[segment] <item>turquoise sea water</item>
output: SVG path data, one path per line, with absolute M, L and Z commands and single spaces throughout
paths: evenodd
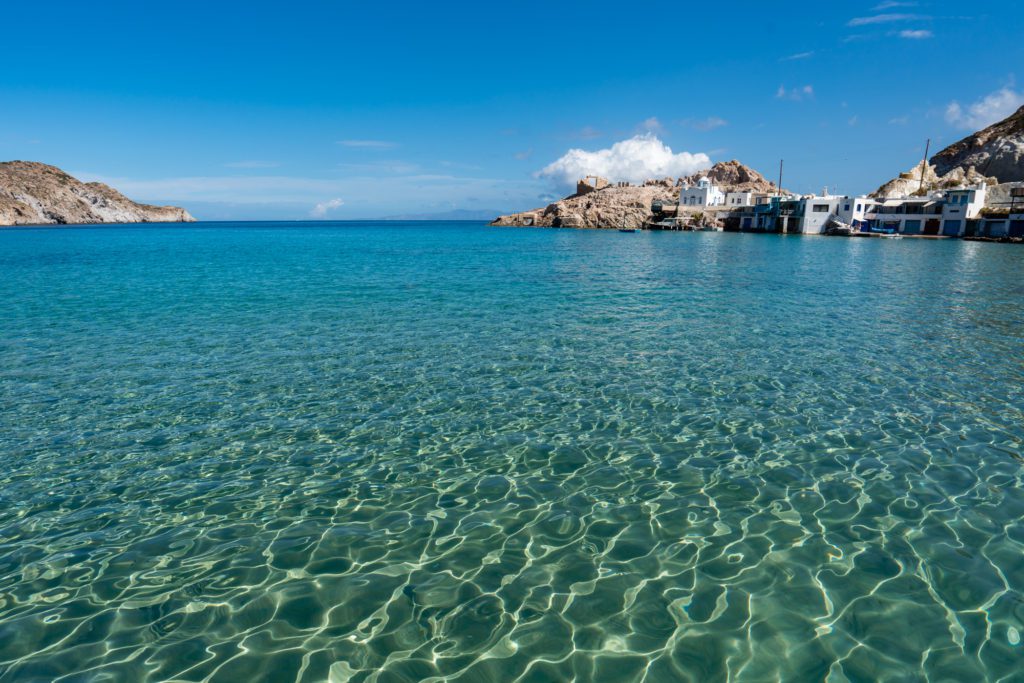
M 0 681 L 974 681 L 1024 681 L 1024 249 L 965 242 L 487 228 L 478 224 L 260 224 L 0 230 Z

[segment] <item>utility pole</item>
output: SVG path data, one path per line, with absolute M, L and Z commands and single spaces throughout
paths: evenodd
M 780 159 L 779 174 L 779 179 L 777 187 L 777 196 L 781 198 L 781 189 L 783 173 L 783 161 L 784 160 Z
M 921 193 L 923 189 L 924 178 L 927 166 L 927 162 L 930 145 L 930 137 L 926 143 L 926 147 L 921 169 L 920 178 L 919 188 L 918 192 Z

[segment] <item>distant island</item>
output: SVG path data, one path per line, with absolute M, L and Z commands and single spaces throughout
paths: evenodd
M 699 227 L 754 231 L 820 233 L 834 228 L 843 234 L 879 231 L 910 235 L 1021 239 L 1024 229 L 1024 106 L 1011 116 L 957 142 L 886 183 L 869 195 L 837 197 L 829 194 L 797 196 L 779 188 L 760 173 L 735 160 L 717 163 L 711 168 L 688 177 L 651 179 L 636 186 L 590 175 L 579 180 L 575 193 L 547 206 L 497 217 L 491 224 L 497 226 L 545 227 L 689 229 Z M 956 201 L 968 200 L 962 214 L 947 198 L 958 192 L 967 194 Z
M 102 183 L 95 182 L 83 183 L 55 166 L 29 161 L 0 162 L 0 226 L 73 224 L 165 222 L 194 222 L 194 218 L 183 208 L 168 206 L 152 206 L 132 201 L 116 190 Z

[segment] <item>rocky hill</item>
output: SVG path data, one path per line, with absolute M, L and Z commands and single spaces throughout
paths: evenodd
M 11 161 L 0 163 L 0 225 L 120 223 L 153 222 L 190 222 L 195 220 L 185 209 L 167 206 L 161 207 L 136 203 L 103 183 L 83 183 L 56 167 L 36 162 Z
M 949 146 L 931 158 L 930 162 L 935 168 L 937 174 L 943 176 L 958 168 L 966 171 L 972 166 L 981 174 L 987 177 L 996 177 L 1000 183 L 1024 181 L 1024 105 L 1011 116 Z
M 625 186 L 611 185 L 590 191 L 577 193 L 541 208 L 497 217 L 491 224 L 501 226 L 523 226 L 601 228 L 641 228 L 655 216 L 650 208 L 655 201 L 670 203 L 678 201 L 678 186 L 683 185 L 695 185 L 702 176 L 706 176 L 726 191 L 774 192 L 775 186 L 756 171 L 736 161 L 716 163 L 712 168 L 684 178 L 649 180 L 640 186 Z
M 921 164 L 880 186 L 872 195 L 878 197 L 905 197 L 917 193 L 959 187 L 985 181 L 989 186 L 1024 181 L 1024 106 L 1009 117 L 951 145 L 932 157 L 927 165 Z M 924 169 L 922 184 L 922 165 Z
M 697 184 L 702 176 L 706 176 L 725 191 L 775 193 L 775 183 L 768 180 L 759 172 L 744 165 L 736 160 L 723 162 L 717 162 L 711 169 L 680 179 L 684 184 L 692 186 Z

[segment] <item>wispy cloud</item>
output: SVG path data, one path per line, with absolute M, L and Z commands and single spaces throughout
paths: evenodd
M 690 118 L 681 120 L 679 124 L 704 132 L 710 131 L 728 125 L 728 121 L 718 116 L 710 116 L 706 118 L 696 119 Z
M 888 123 L 891 125 L 907 125 L 909 122 L 909 116 L 903 115 L 905 116 L 895 117 L 889 120 Z
M 888 13 L 870 16 L 854 18 L 847 22 L 847 26 L 853 27 L 888 23 L 926 19 L 929 18 L 914 14 Z
M 517 205 L 529 206 L 543 188 L 535 179 L 521 180 L 420 173 L 403 176 L 363 175 L 332 178 L 273 175 L 198 176 L 145 179 L 109 176 L 78 169 L 70 169 L 73 175 L 85 181 L 99 181 L 116 188 L 131 198 L 152 203 L 170 203 L 189 207 L 217 207 L 221 215 L 310 217 L 310 210 L 327 198 L 345 198 L 345 216 L 354 218 L 408 211 L 421 211 L 449 203 L 463 205 L 471 198 L 477 198 L 482 206 L 509 207 Z
M 576 132 L 574 136 L 586 140 L 598 138 L 603 134 L 600 130 L 588 125 Z
M 513 155 L 516 160 L 526 160 L 530 158 L 533 153 L 533 149 L 528 149 L 516 153 Z
M 419 172 L 421 170 L 419 165 L 414 163 L 400 160 L 383 160 L 365 163 L 338 163 L 337 167 L 344 170 L 357 173 L 377 175 L 377 174 L 394 175 L 407 175 Z
M 887 0 L 877 5 L 872 9 L 875 11 L 883 11 L 891 9 L 907 7 L 915 7 L 919 4 L 916 2 L 908 2 L 896 0 Z
M 640 182 L 650 178 L 683 176 L 710 166 L 710 158 L 704 153 L 674 152 L 657 137 L 649 133 L 618 142 L 606 149 L 591 151 L 571 149 L 558 159 L 536 173 L 536 177 L 551 180 L 558 188 L 571 188 L 579 178 L 591 174 L 599 175 L 614 181 Z
M 277 168 L 280 164 L 272 161 L 250 160 L 241 161 L 225 163 L 223 166 L 227 168 L 244 169 L 258 169 Z
M 855 115 L 848 119 L 848 125 L 852 127 L 857 125 L 859 121 L 859 116 Z
M 340 140 L 337 144 L 347 147 L 354 148 L 365 148 L 385 149 L 397 147 L 397 143 L 391 141 L 358 139 L 350 139 L 348 140 Z
M 329 200 L 317 203 L 310 212 L 310 216 L 314 218 L 324 218 L 331 210 L 336 209 L 344 205 L 345 202 L 340 198 L 335 198 Z
M 661 134 L 664 132 L 664 128 L 659 119 L 652 116 L 643 121 L 638 127 L 638 131 L 648 133 Z
M 813 98 L 814 94 L 813 86 L 809 85 L 805 85 L 801 87 L 796 87 L 789 89 L 780 85 L 776 93 L 776 98 L 797 101 Z
M 956 101 L 951 102 L 947 107 L 945 115 L 947 122 L 959 128 L 969 130 L 977 130 L 988 126 L 1009 116 L 1024 104 L 1024 93 L 1019 92 L 1010 87 L 1004 87 L 985 96 L 981 99 L 965 107 Z
M 919 40 L 932 38 L 934 35 L 932 31 L 923 29 L 916 30 L 903 30 L 899 32 L 899 36 L 904 39 Z
M 798 52 L 782 58 L 781 57 L 780 61 L 793 61 L 807 59 L 813 56 L 815 53 L 814 51 Z

